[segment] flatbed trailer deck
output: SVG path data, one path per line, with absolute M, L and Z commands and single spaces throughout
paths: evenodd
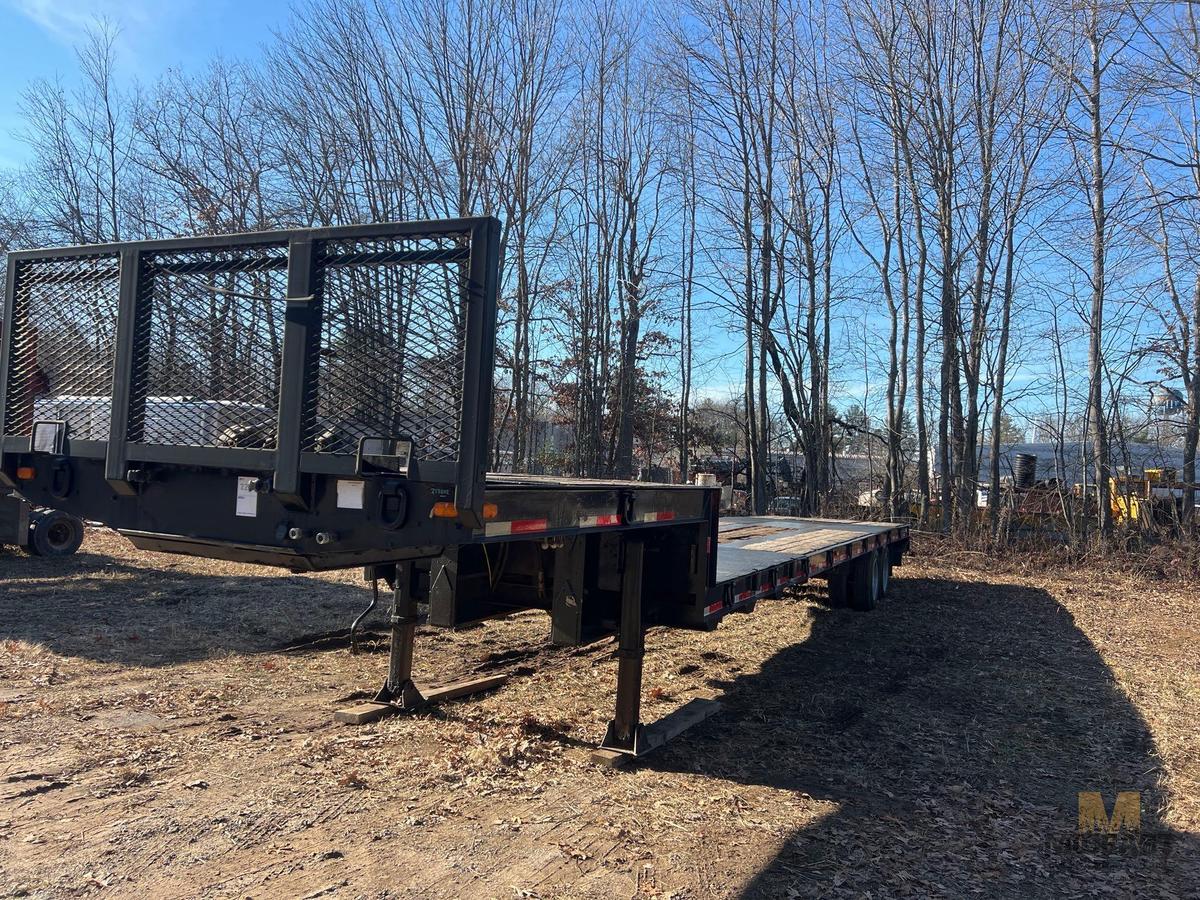
M 112 526 L 142 548 L 314 571 L 361 566 L 377 592 L 381 580 L 392 589 L 390 671 L 373 704 L 341 714 L 343 721 L 359 721 L 496 685 L 492 678 L 430 692 L 412 679 L 416 623 L 452 628 L 528 608 L 548 611 L 553 642 L 570 646 L 617 634 L 619 663 L 615 714 L 602 745 L 613 758 L 641 755 L 714 707 L 692 708 L 654 729 L 640 723 L 641 668 L 647 626 L 714 629 L 722 618 L 815 577 L 828 580 L 831 601 L 869 610 L 883 593 L 909 542 L 906 525 L 765 517 L 721 518 L 719 487 L 491 473 L 494 350 L 499 268 L 499 222 L 480 218 L 268 232 L 9 253 L 4 316 L 9 324 L 0 356 L 0 480 L 36 504 Z
M 754 517 L 738 516 L 722 518 L 720 522 L 716 578 L 726 592 L 743 601 L 780 595 L 782 590 L 800 585 L 813 578 L 829 578 L 834 602 L 841 605 L 844 601 L 868 610 L 887 589 L 891 567 L 899 565 L 908 546 L 908 530 L 906 524 L 771 516 Z M 854 585 L 846 580 L 851 562 L 873 551 L 886 555 L 886 566 L 881 565 L 880 577 L 884 579 L 875 593 L 846 597 L 846 591 Z

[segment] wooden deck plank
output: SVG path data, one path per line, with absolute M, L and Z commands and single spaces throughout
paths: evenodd
M 746 526 L 719 532 L 719 542 L 723 543 L 773 535 L 788 531 L 787 529 L 776 526 Z
M 796 556 L 806 555 L 852 541 L 861 539 L 865 536 L 860 532 L 844 529 L 823 528 L 807 533 L 785 535 L 771 540 L 761 541 L 745 545 L 743 549 L 759 551 L 778 552 Z

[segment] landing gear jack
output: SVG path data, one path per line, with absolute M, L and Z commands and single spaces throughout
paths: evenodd
M 335 722 L 350 724 L 364 724 L 396 713 L 413 711 L 430 705 L 498 687 L 507 680 L 506 674 L 461 681 L 435 688 L 419 687 L 412 679 L 413 655 L 416 629 L 419 617 L 418 602 L 413 591 L 413 570 L 411 562 L 405 561 L 387 567 L 388 571 L 379 573 L 391 583 L 393 598 L 390 620 L 391 632 L 388 677 L 373 700 L 335 711 Z
M 676 711 L 648 726 L 640 722 L 645 629 L 642 606 L 644 543 L 633 538 L 626 544 L 618 650 L 617 692 L 614 717 L 610 722 L 600 747 L 592 753 L 593 761 L 602 765 L 617 766 L 650 753 L 690 727 L 720 711 L 720 703 L 709 699 L 693 699 Z

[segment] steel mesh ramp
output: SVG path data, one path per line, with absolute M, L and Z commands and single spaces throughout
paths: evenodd
M 365 458 L 393 460 L 399 474 L 455 484 L 457 503 L 469 512 L 480 505 L 490 425 L 499 225 L 491 217 L 270 232 L 9 253 L 0 393 L 1 451 L 35 451 L 35 429 L 56 452 L 106 458 L 105 474 L 116 492 L 132 492 L 144 464 L 255 470 L 270 474 L 275 492 L 298 495 L 302 472 L 355 473 Z
M 323 300 L 323 319 L 317 377 L 307 402 L 302 450 L 317 452 L 344 452 L 360 439 L 381 434 L 412 435 L 423 459 L 446 461 L 457 460 L 463 407 L 463 376 L 466 360 L 464 293 L 467 289 L 464 252 L 446 237 L 428 236 L 323 242 L 317 260 L 322 273 L 319 289 Z
M 108 438 L 111 388 L 116 346 L 116 325 L 119 296 L 119 257 L 115 251 L 101 251 L 67 256 L 49 255 L 11 261 L 4 320 L 6 359 L 4 385 L 7 389 L 3 418 L 4 434 L 29 436 L 35 419 L 67 421 L 80 439 L 104 440 Z

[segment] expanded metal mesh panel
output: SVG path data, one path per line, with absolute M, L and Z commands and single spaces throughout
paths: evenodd
M 415 458 L 455 462 L 458 458 L 463 399 L 465 316 L 467 297 L 467 246 L 464 234 L 324 242 L 318 256 L 323 307 L 323 323 L 315 393 L 310 397 L 303 450 L 332 453 L 353 452 L 361 437 L 406 436 L 413 437 Z
M 119 287 L 118 255 L 113 253 L 99 255 L 24 259 L 17 263 L 12 321 L 5 326 L 11 329 L 11 355 L 8 374 L 4 432 L 10 435 L 28 435 L 35 420 L 65 420 L 74 439 L 103 440 L 108 438 Z
M 354 454 L 363 438 L 411 438 L 416 459 L 454 463 L 470 458 L 472 473 L 491 412 L 485 408 L 466 416 L 463 402 L 477 399 L 478 381 L 491 371 L 488 315 L 495 311 L 488 265 L 493 264 L 495 231 L 471 220 L 252 235 L 128 243 L 119 248 L 75 248 L 20 255 L 14 282 L 11 363 L 6 374 L 5 434 L 29 434 L 35 420 L 67 420 L 73 439 L 115 439 L 130 446 L 130 460 L 139 460 L 137 445 L 282 450 L 289 455 L 278 465 L 286 478 L 292 453 Z M 234 456 L 175 455 L 193 465 Z M 133 319 L 122 324 L 118 348 L 117 311 L 123 301 Z M 121 299 L 121 259 L 137 266 L 124 277 L 128 296 Z M 468 339 L 467 308 L 481 302 Z M 473 371 L 467 371 L 467 341 L 474 341 Z M 122 435 L 109 435 L 111 421 L 126 422 Z M 287 298 L 288 285 L 312 297 Z M 489 243 L 479 249 L 470 244 L 483 232 Z M 114 391 L 124 407 L 113 415 Z M 290 431 L 277 435 L 281 420 Z M 479 283 L 468 281 L 474 267 Z
M 287 287 L 287 245 L 283 244 L 177 250 L 144 255 L 139 276 L 138 369 L 133 378 L 128 439 L 153 444 L 183 446 L 274 448 Z

